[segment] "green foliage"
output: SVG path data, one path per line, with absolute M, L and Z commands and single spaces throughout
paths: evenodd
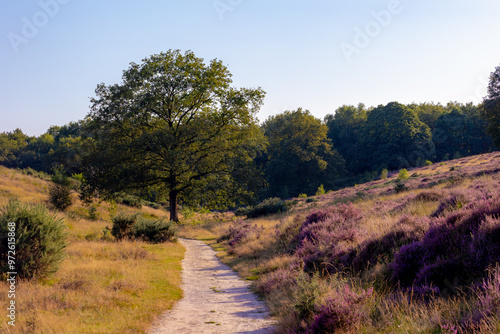
M 94 202 L 94 204 L 91 204 L 88 209 L 89 219 L 92 220 L 96 221 L 95 220 L 99 219 L 99 215 L 98 213 L 97 206 Z
M 472 105 L 453 104 L 449 103 L 450 112 L 443 115 L 438 118 L 433 133 L 433 140 L 435 144 L 437 158 L 441 160 L 447 160 L 456 153 L 465 156 L 474 155 L 491 151 L 493 143 L 491 137 L 486 134 L 487 122 L 481 117 L 479 108 Z
M 315 194 L 316 196 L 323 195 L 326 193 L 324 187 L 322 183 L 318 188 Z
M 70 181 L 68 177 L 64 174 L 62 170 L 58 168 L 59 169 L 55 169 L 52 179 L 53 184 L 50 185 L 49 190 L 49 201 L 57 210 L 64 211 L 73 203 L 73 199 L 71 195 L 70 185 Z
M 189 50 L 183 54 L 177 49 L 147 57 L 139 64 L 132 63 L 123 74 L 122 84 L 107 86 L 101 83 L 96 90 L 96 97 L 92 99 L 91 121 L 94 138 L 98 138 L 85 159 L 84 177 L 85 181 L 83 189 L 87 197 L 97 193 L 108 198 L 115 192 L 130 189 L 142 189 L 153 186 L 168 193 L 171 220 L 178 220 L 178 200 L 189 201 L 202 194 L 205 201 L 215 202 L 240 195 L 238 181 L 237 172 L 250 166 L 258 151 L 264 148 L 264 140 L 255 116 L 263 101 L 264 93 L 261 89 L 231 88 L 231 74 L 220 60 L 211 60 L 208 65 Z
M 123 193 L 121 194 L 115 198 L 116 203 L 126 205 L 131 207 L 140 208 L 142 207 L 142 202 L 140 198 L 136 196 L 128 194 Z
M 111 219 L 113 224 L 111 231 L 111 233 L 115 238 L 117 240 L 122 240 L 127 238 L 131 238 L 133 234 L 133 228 L 135 224 L 138 219 L 138 215 L 133 215 L 121 213 Z
M 383 169 L 381 172 L 380 177 L 380 179 L 387 179 L 388 175 L 388 171 L 387 169 Z
M 18 277 L 27 279 L 36 278 L 44 278 L 56 272 L 65 255 L 66 241 L 67 237 L 63 221 L 52 214 L 42 205 L 31 206 L 23 204 L 16 200 L 11 200 L 6 206 L 2 208 L 0 216 L 0 240 L 2 247 L 0 247 L 0 264 L 1 272 L 5 273 L 9 271 L 17 271 Z M 15 270 L 9 269 L 7 259 L 8 251 L 8 244 L 9 238 L 15 238 Z
M 235 213 L 236 216 L 247 216 L 247 218 L 256 218 L 272 214 L 285 212 L 288 208 L 285 202 L 279 198 L 269 198 L 260 203 L 255 206 L 251 206 L 244 208 L 239 208 Z
M 430 130 L 428 126 L 420 121 L 414 111 L 407 107 L 396 102 L 392 102 L 384 106 L 380 106 L 371 111 L 361 131 L 361 136 L 356 149 L 359 160 L 358 169 L 365 170 L 378 170 L 386 167 L 391 170 L 416 166 L 423 161 L 427 159 L 433 159 L 435 155 L 435 149 Z
M 395 183 L 394 188 L 395 192 L 398 193 L 405 191 L 408 189 L 404 181 L 404 180 L 398 178 Z
M 284 198 L 294 197 L 303 192 L 311 194 L 315 192 L 318 186 L 324 182 L 328 188 L 333 188 L 337 178 L 344 173 L 344 161 L 336 151 L 332 150 L 330 141 L 327 137 L 328 127 L 307 111 L 300 108 L 295 111 L 286 111 L 281 114 L 269 117 L 263 125 L 264 132 L 269 142 L 267 154 L 266 177 L 269 183 L 269 187 L 266 191 L 267 196 L 278 196 Z
M 169 241 L 176 241 L 176 233 L 175 228 L 173 223 L 166 221 L 162 219 L 157 220 L 147 219 L 139 219 L 137 223 L 133 226 L 133 235 L 135 239 L 141 240 L 152 243 L 161 243 Z
M 399 172 L 398 176 L 398 180 L 404 181 L 408 179 L 409 178 L 409 174 L 407 170 L 408 169 L 401 169 Z
M 176 234 L 174 225 L 161 219 L 150 219 L 142 217 L 139 215 L 122 214 L 116 216 L 112 219 L 113 225 L 110 233 L 118 240 L 128 239 L 131 240 L 140 240 L 152 243 L 159 243 L 176 240 Z
M 488 122 L 488 133 L 492 136 L 494 143 L 497 148 L 500 148 L 500 66 L 496 67 L 494 72 L 491 73 L 488 88 L 488 95 L 484 99 L 482 107 L 482 115 L 484 119 Z
M 302 193 L 298 195 L 298 198 L 303 198 L 304 199 L 308 197 L 307 195 L 308 194 Z
M 425 166 L 431 166 L 433 164 L 432 161 L 428 160 L 427 159 L 424 163 Z
M 367 116 L 370 110 L 366 108 L 364 104 L 360 103 L 357 107 L 345 105 L 337 109 L 333 115 L 327 115 L 324 120 L 328 128 L 328 138 L 330 139 L 334 149 L 338 151 L 341 156 L 345 159 L 347 169 L 350 171 L 357 170 L 357 162 L 358 158 L 356 150 L 353 149 L 358 143 L 360 139 L 361 130 L 367 120 Z

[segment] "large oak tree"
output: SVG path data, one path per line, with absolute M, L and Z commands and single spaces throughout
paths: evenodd
M 234 174 L 235 160 L 251 161 L 256 151 L 262 148 L 264 140 L 255 116 L 263 101 L 264 93 L 261 89 L 233 88 L 230 73 L 220 60 L 212 60 L 207 64 L 188 50 L 183 54 L 177 49 L 145 58 L 140 64 L 132 63 L 124 73 L 122 83 L 108 86 L 101 84 L 97 87 L 90 114 L 94 144 L 90 154 L 85 158 L 84 189 L 86 194 L 97 194 L 102 197 L 112 197 L 115 192 L 130 189 L 153 187 L 164 189 L 170 200 L 170 220 L 178 221 L 178 198 L 200 197 L 206 189 L 231 184 L 230 179 Z

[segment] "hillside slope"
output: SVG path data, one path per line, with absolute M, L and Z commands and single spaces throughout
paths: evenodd
M 440 333 L 499 332 L 500 328 L 500 168 L 500 152 L 495 152 L 431 165 L 410 170 L 408 180 L 397 181 L 397 172 L 390 174 L 388 178 L 310 198 L 295 199 L 288 202 L 291 207 L 288 212 L 262 218 L 184 227 L 183 235 L 209 239 L 221 258 L 249 279 L 255 281 L 254 287 L 264 297 L 271 309 L 281 320 L 281 332 L 288 333 L 372 332 L 387 333 L 425 332 Z

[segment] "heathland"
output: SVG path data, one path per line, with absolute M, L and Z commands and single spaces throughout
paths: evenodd
M 217 251 L 220 257 L 247 279 L 253 281 L 255 290 L 260 293 L 280 322 L 281 333 L 331 333 L 336 332 L 379 333 L 445 333 L 498 332 L 500 328 L 500 269 L 497 264 L 500 257 L 500 153 L 496 152 L 438 163 L 400 173 L 390 173 L 378 180 L 318 196 L 297 198 L 284 202 L 286 211 L 260 217 L 241 219 L 233 216 L 232 221 L 214 222 L 193 219 L 191 224 L 185 224 L 180 231 L 180 235 L 207 240 Z M 268 202 L 269 213 L 279 203 Z M 246 213 L 255 213 L 255 208 L 247 208 Z
M 15 327 L 7 325 L 7 320 L 0 322 L 0 332 L 5 333 L 145 333 L 150 327 L 155 317 L 171 307 L 175 301 L 182 297 L 180 286 L 181 262 L 184 251 L 183 247 L 175 242 L 153 244 L 142 241 L 126 241 L 116 242 L 110 232 L 111 218 L 122 212 L 141 215 L 148 218 L 161 217 L 167 214 L 166 210 L 155 209 L 145 206 L 138 208 L 104 202 L 88 206 L 78 200 L 77 192 L 71 191 L 74 202 L 65 212 L 53 211 L 57 218 L 63 219 L 66 232 L 68 245 L 65 251 L 65 257 L 56 273 L 44 279 L 18 279 L 15 292 L 16 312 Z M 12 198 L 28 204 L 44 204 L 49 207 L 49 190 L 51 182 L 35 176 L 44 176 L 29 170 L 24 173 L 18 170 L 0 167 L 0 207 L 4 207 Z M 0 284 L 0 302 L 4 307 L 10 300 L 7 295 L 8 285 L 3 280 Z

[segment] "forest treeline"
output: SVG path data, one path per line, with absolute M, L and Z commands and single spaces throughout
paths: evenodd
M 480 106 L 451 102 L 446 105 L 427 103 L 405 105 L 394 102 L 383 106 L 373 107 L 344 105 L 322 119 L 315 118 L 308 110 L 298 109 L 269 117 L 259 128 L 260 134 L 265 137 L 263 143 L 252 157 L 232 156 L 231 172 L 233 185 L 220 193 L 217 183 L 225 180 L 212 180 L 197 190 L 205 196 L 192 196 L 181 199 L 182 204 L 210 208 L 224 208 L 250 204 L 263 198 L 274 197 L 287 198 L 301 194 L 313 195 L 322 184 L 327 191 L 379 178 L 382 169 L 395 170 L 420 166 L 430 162 L 436 162 L 494 151 L 493 141 L 487 130 L 487 122 L 481 115 Z M 30 169 L 51 173 L 56 169 L 62 169 L 68 176 L 82 174 L 87 167 L 86 157 L 99 140 L 99 134 L 92 125 L 91 118 L 61 126 L 52 126 L 41 136 L 28 136 L 18 129 L 0 134 L 0 164 L 11 168 Z M 159 201 L 161 192 L 153 186 L 133 191 L 135 195 L 151 201 Z

